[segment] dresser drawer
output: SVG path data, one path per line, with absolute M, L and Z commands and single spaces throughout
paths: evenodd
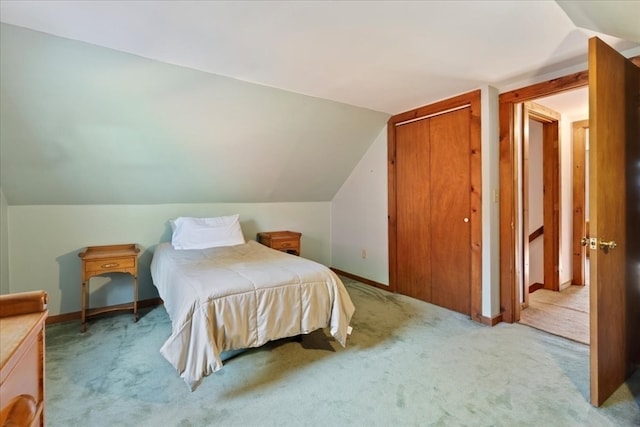
M 127 258 L 106 258 L 98 260 L 92 261 L 86 261 L 85 271 L 93 272 L 101 272 L 118 271 L 123 269 L 127 269 L 135 267 L 135 260 L 132 256 Z

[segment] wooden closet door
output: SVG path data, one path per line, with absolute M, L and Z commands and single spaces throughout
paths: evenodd
M 396 126 L 396 161 L 397 251 L 397 292 L 426 301 L 431 301 L 431 262 L 430 253 L 431 231 L 430 211 L 431 207 L 430 181 L 430 153 L 429 120 L 425 119 Z
M 393 116 L 388 123 L 389 219 L 389 268 L 390 290 L 424 300 L 471 316 L 473 320 L 492 324 L 496 318 L 485 318 L 482 314 L 482 256 L 480 94 L 478 90 Z
M 471 244 L 470 203 L 470 111 L 468 107 L 430 118 L 431 164 L 430 182 L 431 204 L 431 262 L 432 266 L 431 289 L 431 303 L 466 314 L 470 314 Z
M 397 276 L 398 292 L 466 314 L 470 314 L 470 147 L 469 128 L 470 112 L 467 108 L 396 126 L 396 154 Z

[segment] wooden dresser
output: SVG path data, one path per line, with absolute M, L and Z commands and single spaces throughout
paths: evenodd
M 0 365 L 0 425 L 45 426 L 45 398 L 44 375 L 45 343 L 44 326 L 48 312 L 46 308 L 47 294 L 43 291 L 28 292 L 0 295 Z

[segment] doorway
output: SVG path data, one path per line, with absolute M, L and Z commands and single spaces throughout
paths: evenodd
M 529 101 L 522 104 L 522 169 L 521 192 L 522 220 L 521 227 L 523 250 L 523 286 L 521 290 L 526 307 L 528 300 L 528 294 L 533 290 L 540 288 L 559 292 L 559 247 L 560 237 L 559 233 L 560 195 L 560 160 L 559 125 L 561 114 L 554 110 L 539 103 Z
M 575 209 L 576 173 L 573 162 L 575 148 L 573 122 L 580 121 L 583 125 L 588 117 L 588 89 L 583 88 L 534 99 L 520 104 L 522 136 L 517 146 L 521 155 L 520 187 L 521 191 L 521 219 L 519 223 L 521 248 L 520 322 L 544 331 L 583 343 L 589 344 L 589 295 L 588 288 L 577 286 L 573 276 L 573 246 L 574 228 L 581 230 L 585 227 L 578 224 L 574 227 Z M 584 149 L 580 169 L 584 175 Z M 583 204 L 585 199 L 583 188 L 582 193 Z M 583 187 L 585 178 L 581 176 Z
M 544 82 L 500 95 L 500 141 L 501 147 L 500 158 L 501 164 L 500 175 L 501 195 L 500 214 L 501 218 L 500 241 L 501 262 L 500 267 L 501 288 L 500 295 L 503 311 L 503 320 L 511 323 L 519 321 L 523 298 L 520 291 L 522 286 L 514 287 L 513 284 L 520 283 L 518 278 L 522 276 L 522 267 L 520 261 L 522 253 L 512 249 L 522 247 L 521 241 L 522 237 L 511 218 L 521 221 L 521 215 L 516 215 L 517 198 L 519 193 L 517 180 L 514 179 L 517 170 L 516 153 L 522 145 L 512 138 L 523 134 L 515 132 L 514 125 L 517 121 L 517 105 L 527 101 L 533 101 L 559 111 L 563 107 L 554 105 L 553 101 L 563 99 L 554 97 L 573 92 L 576 89 L 585 89 L 588 84 L 588 73 L 584 71 L 570 75 L 548 82 Z M 560 203 L 567 206 L 571 204 L 569 199 L 567 203 L 564 192 L 560 199 Z M 562 233 L 566 232 L 565 216 L 561 215 Z M 562 268 L 560 283 L 567 272 Z M 565 185 L 569 184 L 572 179 L 567 179 Z M 565 152 L 561 150 L 563 158 Z
M 589 122 L 591 138 L 589 143 L 590 185 L 589 191 L 590 265 L 590 401 L 598 407 L 615 391 L 634 370 L 634 364 L 640 360 L 640 342 L 637 338 L 640 315 L 637 309 L 640 296 L 636 286 L 640 272 L 633 268 L 633 257 L 640 253 L 640 243 L 636 240 L 640 214 L 636 205 L 626 203 L 627 200 L 637 200 L 640 189 L 637 185 L 639 172 L 634 166 L 640 163 L 640 150 L 637 145 L 639 128 L 637 119 L 640 108 L 638 101 L 640 78 L 639 61 L 626 58 L 594 36 L 589 41 L 589 71 L 577 73 L 500 95 L 499 103 L 501 204 L 500 209 L 500 294 L 504 321 L 513 322 L 520 319 L 519 288 L 515 286 L 518 273 L 516 259 L 515 199 L 517 186 L 515 180 L 514 108 L 517 103 L 589 85 Z

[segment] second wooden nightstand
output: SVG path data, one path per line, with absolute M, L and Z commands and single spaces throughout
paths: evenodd
M 257 241 L 271 248 L 299 256 L 300 254 L 300 243 L 301 233 L 290 231 L 274 231 L 270 232 L 262 232 L 257 234 Z
M 138 320 L 137 309 L 138 287 L 137 279 L 138 275 L 138 255 L 139 249 L 136 244 L 124 244 L 122 245 L 98 246 L 88 247 L 78 255 L 82 260 L 81 328 L 82 332 L 86 332 L 86 320 L 90 317 L 107 312 L 125 310 L 132 310 L 134 315 L 134 323 Z M 118 305 L 109 307 L 88 309 L 87 299 L 89 292 L 89 281 L 91 277 L 114 272 L 128 273 L 133 276 L 133 299 L 132 303 Z

